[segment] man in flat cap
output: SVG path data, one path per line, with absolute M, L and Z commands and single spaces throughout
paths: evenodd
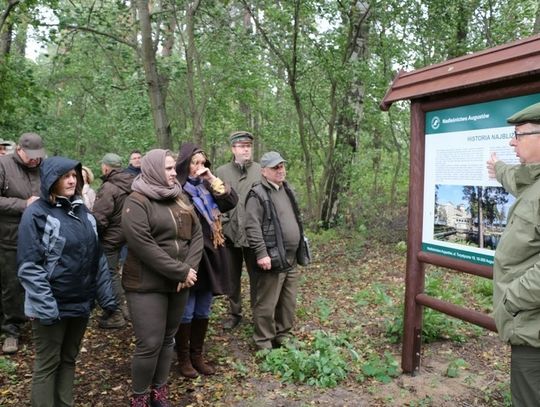
M 540 406 L 540 168 L 540 102 L 512 115 L 506 121 L 515 126 L 514 138 L 509 141 L 520 161 L 520 165 L 510 166 L 497 159 L 494 152 L 487 163 L 489 176 L 498 180 L 507 191 L 517 198 L 508 215 L 507 225 L 495 252 L 493 303 L 495 321 L 500 338 L 511 345 L 511 383 L 512 403 L 514 407 L 527 406 Z
M 40 197 L 40 183 L 39 166 L 45 155 L 42 138 L 37 133 L 24 133 L 20 137 L 14 154 L 0 156 L 0 251 L 3 255 L 0 255 L 0 321 L 2 334 L 5 336 L 2 348 L 3 353 L 9 354 L 17 352 L 19 347 L 19 338 L 22 326 L 26 319 L 24 312 L 24 291 L 17 277 L 16 251 L 18 228 L 24 210 Z
M 296 199 L 286 180 L 285 161 L 278 152 L 271 151 L 263 155 L 260 162 L 262 175 L 261 181 L 255 184 L 249 192 L 246 202 L 246 216 L 245 229 L 248 242 L 256 257 L 256 298 L 253 308 L 254 332 L 253 337 L 256 346 L 259 350 L 270 349 L 282 346 L 292 335 L 291 331 L 293 326 L 296 306 L 296 298 L 300 274 L 296 266 L 300 242 L 303 237 L 303 228 Z
M 229 256 L 231 279 L 231 293 L 229 297 L 230 311 L 229 319 L 224 322 L 224 328 L 232 329 L 238 325 L 242 319 L 241 280 L 242 267 L 244 260 L 249 274 L 251 307 L 254 303 L 254 275 L 253 270 L 255 262 L 252 252 L 249 248 L 245 235 L 245 231 L 243 227 L 245 214 L 244 204 L 248 193 L 254 182 L 260 180 L 260 165 L 252 160 L 254 135 L 246 131 L 235 131 L 229 135 L 229 140 L 233 157 L 232 161 L 216 169 L 216 176 L 228 184 L 237 192 L 239 200 L 235 208 L 224 214 L 222 218 L 224 234 L 226 238 L 226 245 Z
M 125 298 L 118 270 L 120 251 L 125 242 L 121 227 L 121 217 L 124 201 L 131 192 L 131 185 L 135 175 L 123 170 L 121 157 L 114 153 L 106 153 L 101 162 L 102 184 L 97 193 L 93 209 L 93 213 L 96 219 L 99 237 L 107 258 L 116 298 L 120 306 L 113 314 L 103 314 L 97 323 L 101 328 L 110 329 L 123 328 L 126 324 L 126 318 L 128 314 Z

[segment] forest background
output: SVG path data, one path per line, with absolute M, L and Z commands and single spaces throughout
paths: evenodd
M 424 345 L 422 374 L 414 378 L 399 375 L 398 358 L 403 312 L 402 306 L 409 154 L 409 103 L 394 103 L 389 112 L 381 112 L 379 104 L 398 71 L 416 69 L 529 36 L 540 31 L 540 0 L 317 0 L 151 0 L 0 0 L 0 138 L 16 141 L 21 133 L 34 130 L 43 136 L 50 156 L 59 154 L 78 159 L 99 173 L 99 161 L 106 152 L 117 152 L 127 160 L 130 150 L 163 147 L 176 151 L 182 142 L 193 141 L 203 146 L 215 167 L 231 159 L 227 134 L 240 128 L 256 135 L 255 160 L 268 150 L 279 150 L 288 161 L 288 178 L 298 193 L 314 248 L 315 259 L 304 274 L 297 314 L 299 339 L 315 350 L 316 358 L 303 350 L 290 354 L 320 367 L 321 380 L 345 380 L 341 386 L 324 394 L 317 388 L 284 386 L 260 370 L 261 362 L 252 355 L 249 325 L 243 326 L 240 334 L 223 332 L 218 322 L 212 325 L 209 353 L 219 364 L 219 378 L 191 384 L 172 374 L 172 389 L 184 405 L 335 405 L 480 406 L 509 405 L 507 350 L 495 335 L 426 309 L 424 316 Z M 129 361 L 124 347 L 133 340 L 129 329 L 104 336 L 94 324 L 89 330 L 78 369 L 77 397 L 81 406 L 127 405 Z M 426 277 L 427 294 L 488 313 L 491 309 L 491 280 L 461 277 L 437 270 Z M 0 405 L 23 405 L 31 380 L 32 347 L 28 341 L 14 358 L 0 357 Z M 275 353 L 263 364 L 279 378 L 330 388 L 337 383 L 320 382 L 295 367 L 283 372 L 287 354 Z M 224 301 L 215 302 L 213 318 L 219 322 L 227 311 Z M 355 358 L 347 366 L 336 349 L 346 349 Z M 331 352 L 323 364 L 322 351 Z
M 298 191 L 306 219 L 313 228 L 341 226 L 363 233 L 379 231 L 389 239 L 405 218 L 408 180 L 409 104 L 397 102 L 388 113 L 380 111 L 378 105 L 399 69 L 411 70 L 532 35 L 539 30 L 539 2 L 534 0 L 388 0 L 381 1 L 321 0 L 259 1 L 105 0 L 1 0 L 0 15 L 0 137 L 16 141 L 22 132 L 35 131 L 44 136 L 49 154 L 70 156 L 97 170 L 101 156 L 114 151 L 126 158 L 132 149 L 148 150 L 155 147 L 177 149 L 182 142 L 194 141 L 204 147 L 215 166 L 230 160 L 227 133 L 243 128 L 256 135 L 255 159 L 268 150 L 278 150 L 288 159 L 288 178 Z M 35 60 L 26 58 L 28 47 L 42 46 Z

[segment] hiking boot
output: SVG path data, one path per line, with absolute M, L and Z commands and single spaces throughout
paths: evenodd
M 242 317 L 241 316 L 233 315 L 227 320 L 223 323 L 223 328 L 229 330 L 231 330 L 238 326 L 242 319 Z
M 5 338 L 2 348 L 3 353 L 6 354 L 13 354 L 17 352 L 18 350 L 18 338 L 10 336 L 9 336 Z
M 108 316 L 109 317 L 104 316 L 99 319 L 98 324 L 99 327 L 105 329 L 119 329 L 125 327 L 127 323 L 120 309 L 118 309 Z
M 133 394 L 131 398 L 130 399 L 130 407 L 149 407 L 149 395 L 145 393 L 146 394 Z
M 168 389 L 167 384 L 159 387 L 153 388 L 151 389 L 150 400 L 150 407 L 172 407 L 168 400 Z

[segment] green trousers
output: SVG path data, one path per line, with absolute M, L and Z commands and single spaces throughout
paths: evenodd
M 73 406 L 73 389 L 75 369 L 75 363 L 88 322 L 88 318 L 66 318 L 52 325 L 45 326 L 34 320 L 32 326 L 35 350 L 35 358 L 32 381 L 31 398 L 31 407 L 60 407 Z
M 258 349 L 272 349 L 272 342 L 281 343 L 291 336 L 291 331 L 294 321 L 296 306 L 296 300 L 300 275 L 299 270 L 295 268 L 287 272 L 282 273 L 270 272 L 257 272 L 256 300 L 253 309 L 254 332 L 253 337 L 255 343 Z
M 540 406 L 540 348 L 525 346 L 517 346 L 513 345 L 511 349 L 511 385 L 512 407 L 536 407 Z

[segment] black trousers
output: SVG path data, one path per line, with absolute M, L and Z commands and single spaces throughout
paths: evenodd
M 16 249 L 12 249 L 2 248 L 0 258 L 0 317 L 1 331 L 7 336 L 19 337 L 22 326 L 26 321 L 24 310 L 24 290 L 17 276 L 17 272 Z
M 227 249 L 229 253 L 231 284 L 231 295 L 229 296 L 230 314 L 234 317 L 242 317 L 241 279 L 243 262 L 245 261 L 249 277 L 250 291 L 250 296 L 251 308 L 255 304 L 256 294 L 256 274 L 254 271 L 256 264 L 256 259 L 253 250 L 246 248 L 241 248 L 228 246 Z

